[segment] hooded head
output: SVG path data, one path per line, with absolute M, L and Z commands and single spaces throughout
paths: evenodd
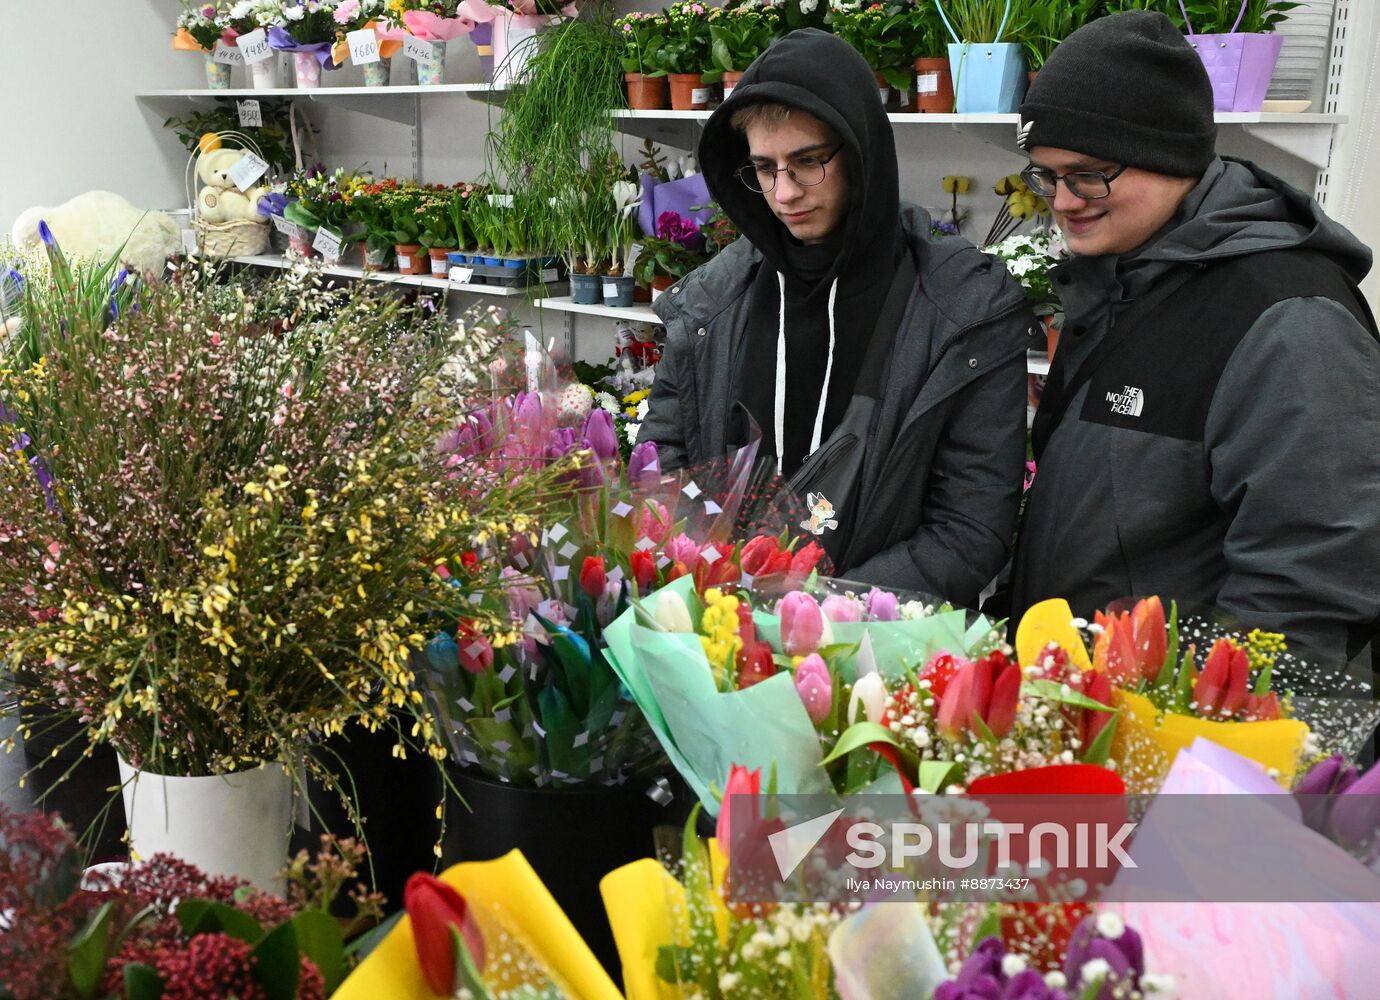
M 730 96 L 708 120 L 697 153 L 710 193 L 775 270 L 818 287 L 862 268 L 895 240 L 898 231 L 899 185 L 894 139 L 873 73 L 859 54 L 843 40 L 817 29 L 802 29 L 782 37 L 749 67 Z M 822 161 L 838 150 L 825 166 L 825 181 L 813 188 L 787 183 L 784 171 L 775 190 L 766 194 L 749 189 L 736 174 L 755 154 L 771 161 L 767 169 L 785 166 L 788 153 L 816 139 L 828 145 L 808 152 Z M 732 123 L 737 112 L 754 105 L 778 105 L 791 110 L 783 121 L 776 115 L 762 115 L 746 128 L 759 148 L 750 148 L 748 136 Z M 818 250 L 801 252 L 802 243 L 818 244 Z

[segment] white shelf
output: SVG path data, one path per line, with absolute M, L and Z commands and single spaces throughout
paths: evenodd
M 490 83 L 465 83 L 459 84 L 386 86 L 372 87 L 367 86 L 304 88 L 167 89 L 142 92 L 135 95 L 140 100 L 165 99 L 265 98 L 317 98 L 350 97 L 367 95 L 380 97 L 399 96 L 442 96 L 455 94 L 478 95 L 486 94 L 492 90 Z M 493 92 L 501 95 L 504 90 L 500 89 Z
M 365 273 L 362 268 L 348 265 L 323 265 L 322 274 L 354 280 L 366 280 L 388 284 L 508 298 L 524 298 L 540 289 L 534 288 L 517 288 L 493 285 L 475 285 L 463 284 L 427 275 L 404 275 L 393 271 L 371 272 Z M 266 255 L 242 256 L 230 258 L 232 262 L 244 265 L 273 268 L 286 268 L 294 262 L 285 257 L 270 254 Z M 546 291 L 565 290 L 567 283 L 553 283 L 545 286 Z
M 661 325 L 662 321 L 650 307 L 643 305 L 628 307 L 609 306 L 601 304 L 576 304 L 568 296 L 553 296 L 535 299 L 533 304 L 540 309 L 604 317 L 612 319 Z
M 1017 125 L 1020 115 L 1013 113 L 888 113 L 887 118 L 894 124 L 931 125 Z M 1342 114 L 1258 112 L 1219 112 L 1214 116 L 1218 124 L 1345 124 L 1349 116 Z M 710 110 L 691 111 L 622 109 L 612 112 L 614 118 L 641 120 L 660 120 L 676 122 L 705 122 L 714 113 Z

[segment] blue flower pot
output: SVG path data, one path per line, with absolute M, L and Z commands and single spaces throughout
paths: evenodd
M 570 277 L 572 302 L 576 304 L 599 304 L 601 300 L 601 276 L 586 274 L 572 274 Z

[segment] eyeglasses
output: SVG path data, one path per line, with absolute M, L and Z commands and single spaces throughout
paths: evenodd
M 816 186 L 824 181 L 826 174 L 826 166 L 842 149 L 845 143 L 841 142 L 833 151 L 824 157 L 807 155 L 791 158 L 786 167 L 774 169 L 752 163 L 746 164 L 737 170 L 737 175 L 745 186 L 758 193 L 769 193 L 774 189 L 777 175 L 784 171 L 795 184 L 805 187 Z
M 1076 197 L 1085 200 L 1098 200 L 1107 198 L 1111 192 L 1111 183 L 1127 169 L 1125 165 L 1118 167 L 1110 173 L 1095 170 L 1073 171 L 1060 175 L 1049 169 L 1032 165 L 1026 168 L 1020 175 L 1033 192 L 1045 198 L 1053 198 L 1057 191 L 1057 182 L 1062 181 L 1069 192 Z

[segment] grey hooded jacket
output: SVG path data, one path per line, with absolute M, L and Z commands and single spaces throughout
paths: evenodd
M 919 272 L 886 368 L 881 399 L 871 411 L 855 511 L 838 511 L 853 520 L 852 537 L 836 571 L 849 579 L 921 591 L 971 607 L 1007 557 L 1018 508 L 1025 450 L 1026 352 L 1038 332 L 1021 290 L 999 262 L 959 238 L 930 236 L 930 217 L 920 209 L 904 206 L 900 217 L 905 240 Z M 744 371 L 749 287 L 764 258 L 745 240 L 740 240 L 662 295 L 654 307 L 665 322 L 668 337 L 639 439 L 657 442 L 664 469 L 720 457 L 729 446 L 729 417 L 744 378 L 767 377 L 767 373 Z
M 1286 298 L 1256 317 L 1231 355 L 1211 398 L 1203 441 L 1188 441 L 1083 418 L 1087 384 L 1073 398 L 1042 456 L 1017 546 L 1012 582 L 1013 620 L 1029 605 L 1047 597 L 1066 597 L 1083 616 L 1120 598 L 1157 594 L 1197 608 L 1219 608 L 1245 624 L 1286 632 L 1295 651 L 1334 662 L 1354 655 L 1380 614 L 1380 342 L 1340 303 L 1321 297 Z M 1369 271 L 1372 254 L 1307 196 L 1248 162 L 1220 159 L 1211 166 L 1169 225 L 1142 249 L 1128 256 L 1077 258 L 1053 271 L 1067 313 L 1061 345 L 1067 371 L 1075 371 L 1129 302 L 1153 289 L 1176 267 L 1291 247 L 1321 252 L 1357 282 Z

